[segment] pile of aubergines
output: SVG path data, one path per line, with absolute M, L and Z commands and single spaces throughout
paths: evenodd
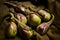
M 14 4 L 9 2 L 5 2 L 4 4 L 8 6 L 9 10 L 9 13 L 3 17 L 2 21 L 3 19 L 6 20 L 7 24 L 6 22 L 6 33 L 5 33 L 7 37 L 12 38 L 10 37 L 14 37 L 18 34 L 25 39 L 27 39 L 27 40 L 33 37 L 34 37 L 34 35 L 38 36 L 40 39 L 41 36 L 39 35 L 43 35 L 46 34 L 50 26 L 53 22 L 54 18 L 54 15 L 50 13 L 45 10 L 42 9 L 36 12 L 35 12 L 29 8 L 25 8 L 25 6 L 21 4 L 17 5 Z

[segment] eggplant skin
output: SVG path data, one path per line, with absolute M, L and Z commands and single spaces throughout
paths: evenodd
M 25 36 L 23 37 L 28 39 L 32 37 L 33 35 L 33 31 L 22 30 L 22 35 L 23 35 Z
M 40 15 L 42 15 L 45 21 L 49 21 L 51 17 L 50 13 L 49 13 L 44 10 L 40 10 L 38 11 Z
M 9 22 L 6 27 L 6 36 L 9 37 L 15 37 L 17 33 L 17 27 L 15 23 L 13 22 Z
M 25 24 L 27 23 L 27 18 L 22 14 L 17 14 L 16 16 L 18 20 Z
M 41 22 L 41 18 L 35 14 L 33 13 L 34 14 L 30 14 L 28 18 L 28 24 L 32 26 L 33 27 L 34 27 L 40 24 Z

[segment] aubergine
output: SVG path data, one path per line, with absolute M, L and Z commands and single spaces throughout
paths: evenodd
M 51 20 L 47 22 L 43 22 L 43 23 L 37 26 L 37 32 L 38 32 L 42 35 L 44 35 L 48 30 L 54 19 L 54 15 L 52 13 L 52 17 Z
M 14 22 L 10 21 L 12 22 L 8 22 L 6 25 L 6 31 L 5 32 L 6 36 L 10 38 L 11 37 L 15 37 L 17 33 L 17 26 Z
M 41 18 L 37 15 L 33 13 L 31 13 L 27 16 L 28 22 L 28 24 L 33 27 L 35 27 L 39 25 L 40 23 L 41 25 Z
M 44 21 L 49 21 L 51 17 L 50 13 L 49 13 L 44 10 L 39 10 L 38 13 L 42 16 Z
M 27 23 L 27 19 L 24 15 L 20 13 L 21 14 L 17 14 L 16 16 L 18 20 L 25 24 Z

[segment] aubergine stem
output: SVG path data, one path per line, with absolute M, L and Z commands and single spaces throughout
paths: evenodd
M 18 6 L 14 4 L 9 2 L 4 2 L 5 5 L 8 5 L 15 8 Z
M 35 36 L 39 37 L 39 39 L 42 39 L 42 36 L 34 30 L 32 30 L 32 28 L 24 24 L 15 18 L 13 17 L 15 16 L 11 13 L 12 18 L 10 19 L 14 19 L 16 21 L 17 21 L 17 22 L 21 28 L 26 28 L 26 30 L 28 30 L 33 31 L 33 35 L 37 35 Z
M 50 21 L 46 22 L 43 23 L 38 26 L 37 25 L 37 30 L 41 35 L 45 34 L 48 30 L 54 19 L 54 15 L 52 13 L 52 19 Z
M 54 19 L 54 15 L 52 13 L 52 19 L 46 23 L 50 26 L 51 25 Z

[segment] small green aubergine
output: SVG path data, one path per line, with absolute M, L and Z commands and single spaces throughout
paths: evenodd
M 38 26 L 41 22 L 41 18 L 35 14 L 34 13 L 30 13 L 27 17 L 28 21 L 28 24 L 34 27 L 35 25 L 35 27 Z
M 26 39 L 31 39 L 29 38 L 33 37 L 33 31 L 29 30 L 31 31 L 24 30 L 24 29 L 20 32 L 20 36 L 21 35 Z
M 43 16 L 44 20 L 46 21 L 50 20 L 51 16 L 50 13 L 47 12 L 43 10 L 39 10 L 38 13 Z
M 6 36 L 9 37 L 15 37 L 17 33 L 17 25 L 13 22 L 8 22 L 6 25 L 6 29 L 5 33 L 6 31 Z
M 16 15 L 17 19 L 23 23 L 26 24 L 27 22 L 27 18 L 22 14 L 20 13 Z
M 44 35 L 48 30 L 54 19 L 54 15 L 52 15 L 52 19 L 50 20 L 51 21 L 45 22 L 37 26 L 37 32 L 38 32 L 42 35 Z

